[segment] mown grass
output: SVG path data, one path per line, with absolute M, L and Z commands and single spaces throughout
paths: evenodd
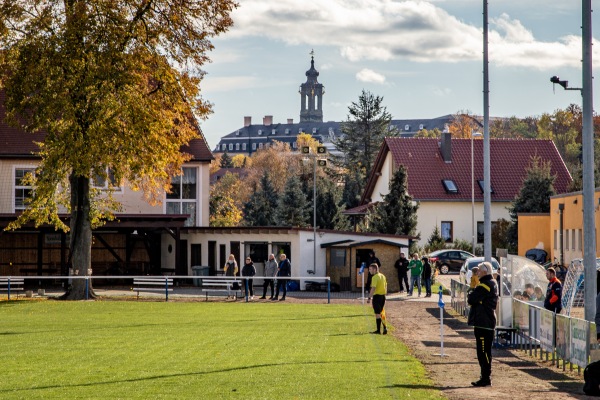
M 0 327 L 2 371 L 0 398 L 123 399 L 400 399 L 441 399 L 440 391 L 434 389 L 421 364 L 410 355 L 406 347 L 391 336 L 370 335 L 374 322 L 370 306 L 309 304 L 141 302 L 103 301 L 87 302 L 32 301 L 2 301 L 0 305 L 2 318 Z

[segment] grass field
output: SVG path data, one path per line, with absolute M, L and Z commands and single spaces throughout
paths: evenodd
M 79 302 L 41 301 L 2 301 L 0 305 L 1 318 L 0 323 L 2 374 L 0 398 L 103 399 L 338 399 L 440 399 L 441 395 L 426 377 L 423 366 L 409 355 L 406 347 L 391 336 L 369 335 L 375 324 L 370 307 L 357 305 L 175 302 L 132 302 L 110 301 Z

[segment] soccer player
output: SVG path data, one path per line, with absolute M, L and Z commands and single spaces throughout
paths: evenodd
M 379 272 L 379 266 L 375 263 L 369 264 L 369 271 L 372 276 L 370 295 L 372 299 L 372 306 L 376 317 L 377 331 L 370 332 L 373 334 L 381 334 L 382 317 L 387 293 L 387 281 L 385 276 Z M 383 322 L 383 335 L 387 334 L 387 328 L 385 322 Z

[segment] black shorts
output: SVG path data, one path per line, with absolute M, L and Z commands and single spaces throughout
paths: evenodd
M 380 314 L 383 310 L 385 303 L 385 299 L 386 301 L 385 295 L 373 295 L 372 301 L 372 305 L 375 314 Z

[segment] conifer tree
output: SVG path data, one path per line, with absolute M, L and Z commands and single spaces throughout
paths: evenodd
M 231 168 L 234 166 L 232 160 L 232 159 L 228 154 L 226 151 L 222 156 L 220 162 L 220 167 L 223 168 Z
M 266 170 L 262 176 L 259 184 L 253 183 L 253 191 L 254 193 L 244 205 L 244 219 L 247 226 L 272 226 L 276 225 L 275 211 L 276 211 L 278 204 L 278 196 L 270 179 L 269 174 Z
M 508 232 L 509 243 L 515 247 L 518 245 L 518 213 L 548 213 L 550 210 L 550 196 L 556 194 L 553 186 L 556 176 L 551 174 L 551 166 L 550 162 L 543 162 L 539 156 L 532 156 L 527 170 L 527 174 L 519 193 L 508 209 L 512 224 Z
M 407 182 L 406 169 L 401 165 L 394 174 L 389 186 L 389 192 L 368 215 L 370 225 L 369 229 L 374 232 L 403 235 L 416 235 L 417 215 L 418 204 L 413 204 L 413 199 L 407 192 Z
M 288 180 L 284 189 L 284 190 L 279 199 L 276 214 L 277 224 L 283 226 L 306 227 L 310 218 L 310 205 L 305 195 L 302 190 L 300 179 L 293 174 Z

